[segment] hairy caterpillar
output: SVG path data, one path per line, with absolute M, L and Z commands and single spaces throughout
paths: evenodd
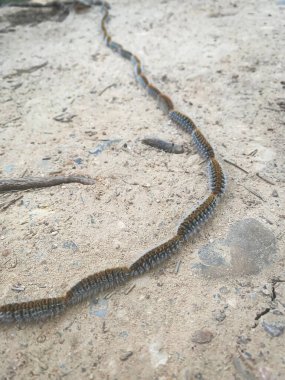
M 97 295 L 101 292 L 123 285 L 132 278 L 143 274 L 154 268 L 177 252 L 181 246 L 202 224 L 206 222 L 215 209 L 220 197 L 224 193 L 226 183 L 224 174 L 220 164 L 215 156 L 213 148 L 202 133 L 188 116 L 174 109 L 173 101 L 155 86 L 151 84 L 143 73 L 141 61 L 129 51 L 124 49 L 122 45 L 112 40 L 108 32 L 105 24 L 109 17 L 109 3 L 102 1 L 96 1 L 92 4 L 102 6 L 103 16 L 101 22 L 101 29 L 105 43 L 108 47 L 133 64 L 136 81 L 147 91 L 150 96 L 157 100 L 160 107 L 168 116 L 170 120 L 178 125 L 190 135 L 200 155 L 207 160 L 210 185 L 210 193 L 206 199 L 179 224 L 176 234 L 167 241 L 148 251 L 128 268 L 124 267 L 112 268 L 93 274 L 81 280 L 69 289 L 64 296 L 55 298 L 45 298 L 33 301 L 9 304 L 0 306 L 0 322 L 4 323 L 15 322 L 27 322 L 40 320 L 55 316 L 64 312 L 70 307 L 91 296 Z

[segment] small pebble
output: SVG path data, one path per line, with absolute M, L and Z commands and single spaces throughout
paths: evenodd
M 246 343 L 250 342 L 251 339 L 249 337 L 242 335 L 238 337 L 237 342 L 239 344 L 248 344 Z
M 46 341 L 46 337 L 43 333 L 41 336 L 40 334 L 37 338 L 37 342 L 39 343 L 42 343 Z
M 277 337 L 283 334 L 285 329 L 285 323 L 279 322 L 268 323 L 265 321 L 263 321 L 262 325 L 265 331 L 268 333 L 273 337 Z
M 73 161 L 77 164 L 79 165 L 83 163 L 83 159 L 78 157 L 79 158 L 74 159 Z
M 274 189 L 271 195 L 273 196 L 271 197 L 278 197 L 279 196 L 277 191 Z
M 25 286 L 22 285 L 18 283 L 19 284 L 12 285 L 11 289 L 12 291 L 21 292 L 25 290 Z
M 120 354 L 120 359 L 121 361 L 125 361 L 134 354 L 133 353 L 132 351 L 122 351 L 121 356 Z
M 70 249 L 74 251 L 78 250 L 78 247 L 75 242 L 74 242 L 70 240 L 71 241 L 65 241 L 63 245 L 63 248 L 68 249 Z
M 7 249 L 3 249 L 2 254 L 3 257 L 7 257 L 11 252 Z
M 226 317 L 225 312 L 222 310 L 216 310 L 211 314 L 213 314 L 213 318 L 219 322 L 222 322 Z
M 211 342 L 213 338 L 214 337 L 212 332 L 206 329 L 202 330 L 198 330 L 193 333 L 191 338 L 192 342 L 202 344 Z
M 226 287 L 224 286 L 219 289 L 219 290 L 221 294 L 226 294 L 230 293 L 230 290 Z

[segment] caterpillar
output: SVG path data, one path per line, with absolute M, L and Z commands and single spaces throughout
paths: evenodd
M 179 226 L 177 231 L 177 235 L 186 240 L 194 233 L 199 229 L 199 227 L 207 221 L 213 212 L 217 204 L 218 197 L 213 193 L 211 193 L 206 200 L 186 217 Z
M 47 319 L 47 318 L 56 316 L 64 312 L 66 307 L 65 297 L 59 297 L 57 298 L 48 298 L 32 301 L 19 303 L 15 303 L 4 305 L 0 307 L 0 322 L 4 323 L 21 322 L 28 322 Z
M 220 196 L 225 192 L 226 182 L 225 174 L 224 174 L 220 164 L 216 159 L 217 158 L 212 158 L 209 160 L 208 167 L 210 183 L 210 188 L 213 193 Z
M 124 267 L 117 268 L 108 269 L 98 273 L 93 274 L 81 280 L 76 284 L 66 293 L 65 300 L 67 305 L 72 305 L 77 304 L 81 302 L 85 299 L 91 296 L 97 295 L 101 292 L 111 289 L 123 284 L 128 280 L 130 276 L 130 272 L 128 268 Z
M 130 271 L 132 276 L 135 276 L 143 274 L 148 271 L 152 269 L 162 262 L 169 258 L 173 254 L 177 251 L 181 243 L 181 240 L 179 236 L 174 236 L 173 238 L 149 251 L 130 266 Z
M 169 113 L 169 117 L 170 119 L 181 127 L 187 132 L 191 134 L 197 127 L 196 126 L 194 122 L 187 116 L 183 114 L 178 111 L 173 111 Z
M 177 252 L 183 243 L 207 221 L 216 207 L 220 198 L 225 191 L 226 184 L 225 175 L 212 147 L 206 138 L 194 123 L 191 118 L 175 109 L 172 100 L 155 86 L 149 82 L 143 71 L 140 59 L 111 38 L 107 30 L 106 23 L 109 18 L 110 5 L 104 1 L 96 1 L 92 4 L 101 6 L 103 14 L 101 21 L 101 31 L 103 35 L 103 39 L 108 47 L 132 64 L 136 81 L 143 87 L 150 96 L 156 100 L 159 106 L 172 122 L 176 124 L 192 137 L 193 142 L 199 154 L 207 161 L 210 186 L 210 193 L 204 201 L 185 218 L 179 225 L 176 233 L 172 238 L 148 251 L 129 267 L 110 268 L 82 279 L 70 288 L 64 296 L 55 298 L 45 298 L 27 302 L 9 304 L 0 306 L 0 323 L 21 322 L 29 322 L 47 319 L 63 313 L 72 306 L 81 302 L 89 297 L 97 295 L 101 292 L 123 285 L 132 278 L 139 276 L 153 269 Z

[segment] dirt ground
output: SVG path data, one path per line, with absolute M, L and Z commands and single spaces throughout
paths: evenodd
M 138 1 L 112 0 L 111 18 L 108 27 L 114 39 L 139 56 L 149 79 L 172 98 L 177 108 L 193 118 L 217 151 L 228 178 L 227 191 L 213 217 L 177 255 L 156 270 L 112 292 L 83 303 L 59 317 L 44 323 L 0 327 L 1 379 L 182 379 L 259 379 L 264 380 L 285 379 L 284 339 L 285 335 L 284 203 L 285 47 L 285 3 L 265 0 L 167 1 Z M 70 184 L 46 189 L 1 194 L 0 205 L 1 230 L 0 273 L 0 304 L 61 295 L 80 279 L 94 272 L 119 265 L 129 265 L 148 249 L 173 235 L 181 218 L 197 205 L 208 192 L 207 169 L 191 143 L 188 135 L 174 126 L 136 83 L 129 63 L 104 46 L 100 32 L 100 9 L 96 7 L 84 13 L 55 14 L 21 9 L 0 9 L 0 73 L 1 77 L 0 148 L 1 178 L 78 174 L 96 178 L 95 185 Z M 169 154 L 144 145 L 140 141 L 150 135 L 185 145 L 184 154 Z

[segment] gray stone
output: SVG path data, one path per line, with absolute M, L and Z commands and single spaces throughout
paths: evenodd
M 273 190 L 272 195 L 272 197 L 278 197 L 279 196 L 277 191 L 275 190 Z
M 125 361 L 130 357 L 134 354 L 133 353 L 132 351 L 126 351 L 122 350 L 121 352 L 120 359 L 121 361 Z
M 272 336 L 275 337 L 277 337 L 283 334 L 285 329 L 285 323 L 283 322 L 277 322 L 269 323 L 263 320 L 262 325 L 264 329 L 264 330 Z
M 198 330 L 193 333 L 192 338 L 191 337 L 192 342 L 202 344 L 211 342 L 211 341 L 213 338 L 213 333 L 210 331 L 206 329 L 202 329 L 204 330 Z
M 218 322 L 222 322 L 226 317 L 226 315 L 224 311 L 222 310 L 214 310 L 212 314 L 214 319 L 218 321 Z
M 63 243 L 63 247 L 67 249 L 72 249 L 70 250 L 77 251 L 78 249 L 78 247 L 75 242 L 74 242 L 70 240 L 71 241 L 66 241 Z
M 201 247 L 198 253 L 200 263 L 195 263 L 192 268 L 200 272 L 204 275 L 212 277 L 220 277 L 230 275 L 236 275 L 236 276 L 260 273 L 261 270 L 272 263 L 276 254 L 276 239 L 273 233 L 261 223 L 253 218 L 237 221 L 230 229 L 226 239 L 218 239 L 211 243 L 205 245 Z

